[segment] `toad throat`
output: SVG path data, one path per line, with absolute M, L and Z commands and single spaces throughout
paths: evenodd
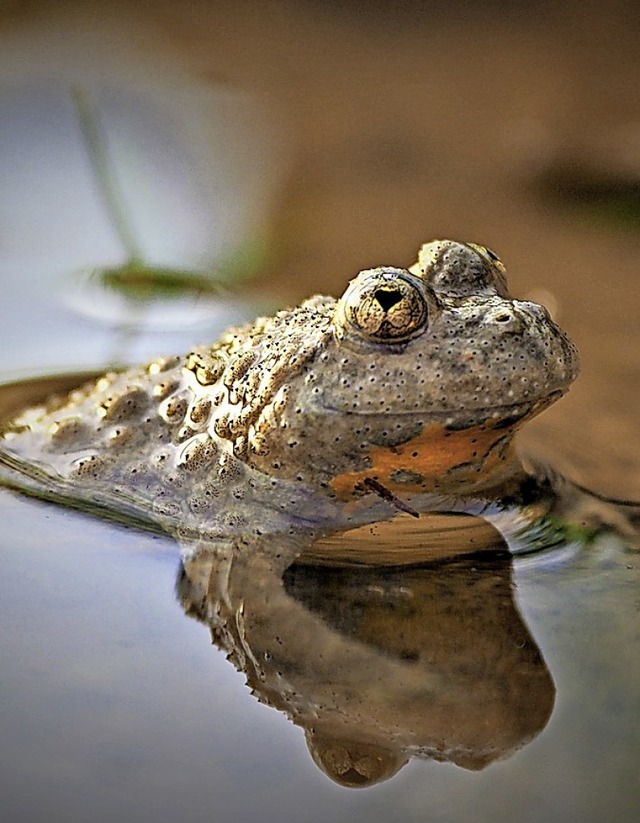
M 418 436 L 402 444 L 394 446 L 372 446 L 367 455 L 371 465 L 368 469 L 336 475 L 329 483 L 339 498 L 343 500 L 370 491 L 371 479 L 395 494 L 402 495 L 429 492 L 447 494 L 471 494 L 500 482 L 515 472 L 519 467 L 512 441 L 516 426 L 497 427 L 486 424 L 457 431 L 450 430 L 438 422 L 425 426 Z

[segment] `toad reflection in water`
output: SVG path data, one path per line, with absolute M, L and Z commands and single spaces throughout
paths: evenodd
M 210 626 L 213 641 L 246 676 L 248 685 L 259 700 L 282 711 L 304 729 L 309 750 L 316 764 L 335 781 L 347 787 L 365 787 L 392 777 L 412 757 L 435 759 L 475 771 L 511 755 L 543 730 L 553 709 L 554 685 L 540 653 L 512 599 L 511 555 L 495 550 L 407 568 L 329 568 L 295 563 L 284 574 L 284 588 L 257 551 L 238 555 L 221 585 L 218 560 L 205 554 L 185 559 L 177 593 L 186 613 Z

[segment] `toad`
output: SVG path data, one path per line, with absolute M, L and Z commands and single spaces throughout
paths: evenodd
M 401 509 L 413 515 L 429 509 L 465 508 L 465 501 L 490 500 L 523 482 L 524 473 L 513 446 L 514 431 L 565 393 L 579 371 L 576 349 L 542 306 L 510 297 L 502 263 L 492 251 L 480 245 L 443 240 L 425 244 L 410 269 L 384 266 L 359 272 L 340 299 L 316 295 L 294 308 L 228 331 L 216 343 L 119 373 L 111 372 L 59 400 L 25 411 L 7 427 L 0 445 L 13 467 L 53 484 L 60 493 L 115 512 L 135 511 L 163 525 L 217 536 L 270 533 L 298 528 L 367 522 Z

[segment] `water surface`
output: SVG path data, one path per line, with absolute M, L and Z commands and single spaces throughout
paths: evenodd
M 311 761 L 301 729 L 251 695 L 223 651 L 211 645 L 207 629 L 184 614 L 185 586 L 173 541 L 95 520 L 3 491 L 2 495 L 2 626 L 2 795 L 11 821 L 61 820 L 210 819 L 211 813 L 244 820 L 299 820 L 301 802 L 308 820 L 450 820 L 454 819 L 632 821 L 637 813 L 638 689 L 638 559 L 610 538 L 592 549 L 516 559 L 466 567 L 475 579 L 471 603 L 460 588 L 460 566 L 387 571 L 377 581 L 363 572 L 330 572 L 301 567 L 288 574 L 287 592 L 321 623 L 281 621 L 261 600 L 262 579 L 243 583 L 245 642 L 257 655 L 275 642 L 292 644 L 292 657 L 283 651 L 284 675 L 297 691 L 285 706 L 302 723 L 313 703 L 313 727 L 335 730 L 391 745 L 408 738 L 418 755 L 387 782 L 359 791 L 334 784 Z M 453 737 L 471 745 L 471 755 L 458 756 L 460 765 L 436 762 L 438 741 Z M 509 738 L 505 750 L 473 757 L 473 747 Z M 326 695 L 332 694 L 342 714 L 333 718 Z M 271 695 L 254 680 L 251 684 L 264 701 Z M 397 726 L 393 737 L 384 739 L 385 723 Z M 182 607 L 174 592 L 179 576 Z M 270 702 L 283 702 L 277 690 Z

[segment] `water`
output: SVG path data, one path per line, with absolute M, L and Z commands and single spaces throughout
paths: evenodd
M 232 574 L 231 611 L 242 601 L 243 634 L 221 635 L 215 588 L 203 600 L 201 582 L 210 576 L 191 565 L 185 578 L 171 540 L 90 519 L 54 506 L 24 500 L 6 491 L 2 495 L 2 626 L 2 791 L 5 820 L 135 820 L 210 819 L 211 812 L 240 820 L 297 820 L 304 801 L 308 820 L 425 820 L 480 819 L 631 821 L 637 811 L 638 685 L 638 560 L 612 538 L 555 563 L 553 555 L 517 559 L 512 570 L 507 557 L 381 572 L 326 572 L 298 566 L 286 576 L 286 604 L 255 562 Z M 299 724 L 311 723 L 323 739 L 400 762 L 416 756 L 389 781 L 359 792 L 332 783 L 311 761 L 301 729 L 254 697 L 288 711 Z M 223 638 L 237 660 L 242 657 L 255 697 L 225 656 Z M 207 628 L 184 614 L 184 607 L 212 625 L 222 649 L 211 645 Z M 454 746 L 457 765 L 432 760 L 451 757 L 444 745 Z
M 99 368 L 115 358 L 132 362 L 215 338 L 224 326 L 319 291 L 338 293 L 356 270 L 381 263 L 408 264 L 420 243 L 438 234 L 485 242 L 502 254 L 515 292 L 547 301 L 580 347 L 584 371 L 569 396 L 523 431 L 522 447 L 545 457 L 583 483 L 621 497 L 640 497 L 640 435 L 637 419 L 640 362 L 637 219 L 616 220 L 616 200 L 604 184 L 588 215 L 566 191 L 550 193 L 554 171 L 637 185 L 638 35 L 615 3 L 604 11 L 567 8 L 505 19 L 501 4 L 488 3 L 471 20 L 463 5 L 404 4 L 390 19 L 380 4 L 279 4 L 278 13 L 228 4 L 195 8 L 189 20 L 166 3 L 154 18 L 115 3 L 113 14 L 60 5 L 36 18 L 8 18 L 2 36 L 2 66 L 24 118 L 3 118 L 3 143 L 41 161 L 8 163 L 14 183 L 2 191 L 0 374 L 1 380 Z M 294 567 L 284 585 L 251 558 L 228 569 L 226 601 L 204 562 L 181 570 L 177 545 L 170 538 L 137 531 L 0 490 L 0 672 L 0 796 L 6 821 L 212 820 L 409 821 L 637 821 L 639 814 L 640 688 L 638 555 L 612 533 L 588 546 L 572 544 L 510 561 L 492 530 L 469 523 L 434 523 L 443 544 L 485 549 L 484 557 L 372 572 Z M 211 147 L 199 146 L 194 179 L 223 199 L 234 193 L 239 236 L 271 237 L 256 280 L 234 302 L 155 304 L 146 316 L 82 289 L 79 271 L 119 261 L 120 248 L 89 177 L 60 87 L 83 80 L 143 95 L 151 77 L 155 102 L 183 89 L 226 86 L 252 93 L 278 125 L 261 148 L 215 185 L 196 173 L 221 157 Z M 345 783 L 364 772 L 396 774 L 366 789 L 344 788 L 313 762 L 302 729 L 311 722 L 323 732 L 313 745 Z M 188 262 L 216 257 L 203 238 L 203 211 L 188 206 L 179 215 L 185 236 L 197 238 Z M 268 166 L 259 213 L 242 207 L 246 170 Z M 168 157 L 167 182 L 187 163 L 182 152 L 172 167 L 160 135 L 153 154 Z M 58 80 L 56 95 L 42 90 L 45 75 Z M 359 771 L 340 770 L 359 751 Z M 225 657 L 230 649 L 246 671 L 239 673 Z M 143 187 L 128 191 L 148 210 Z M 3 391 L 5 407 L 24 401 Z

